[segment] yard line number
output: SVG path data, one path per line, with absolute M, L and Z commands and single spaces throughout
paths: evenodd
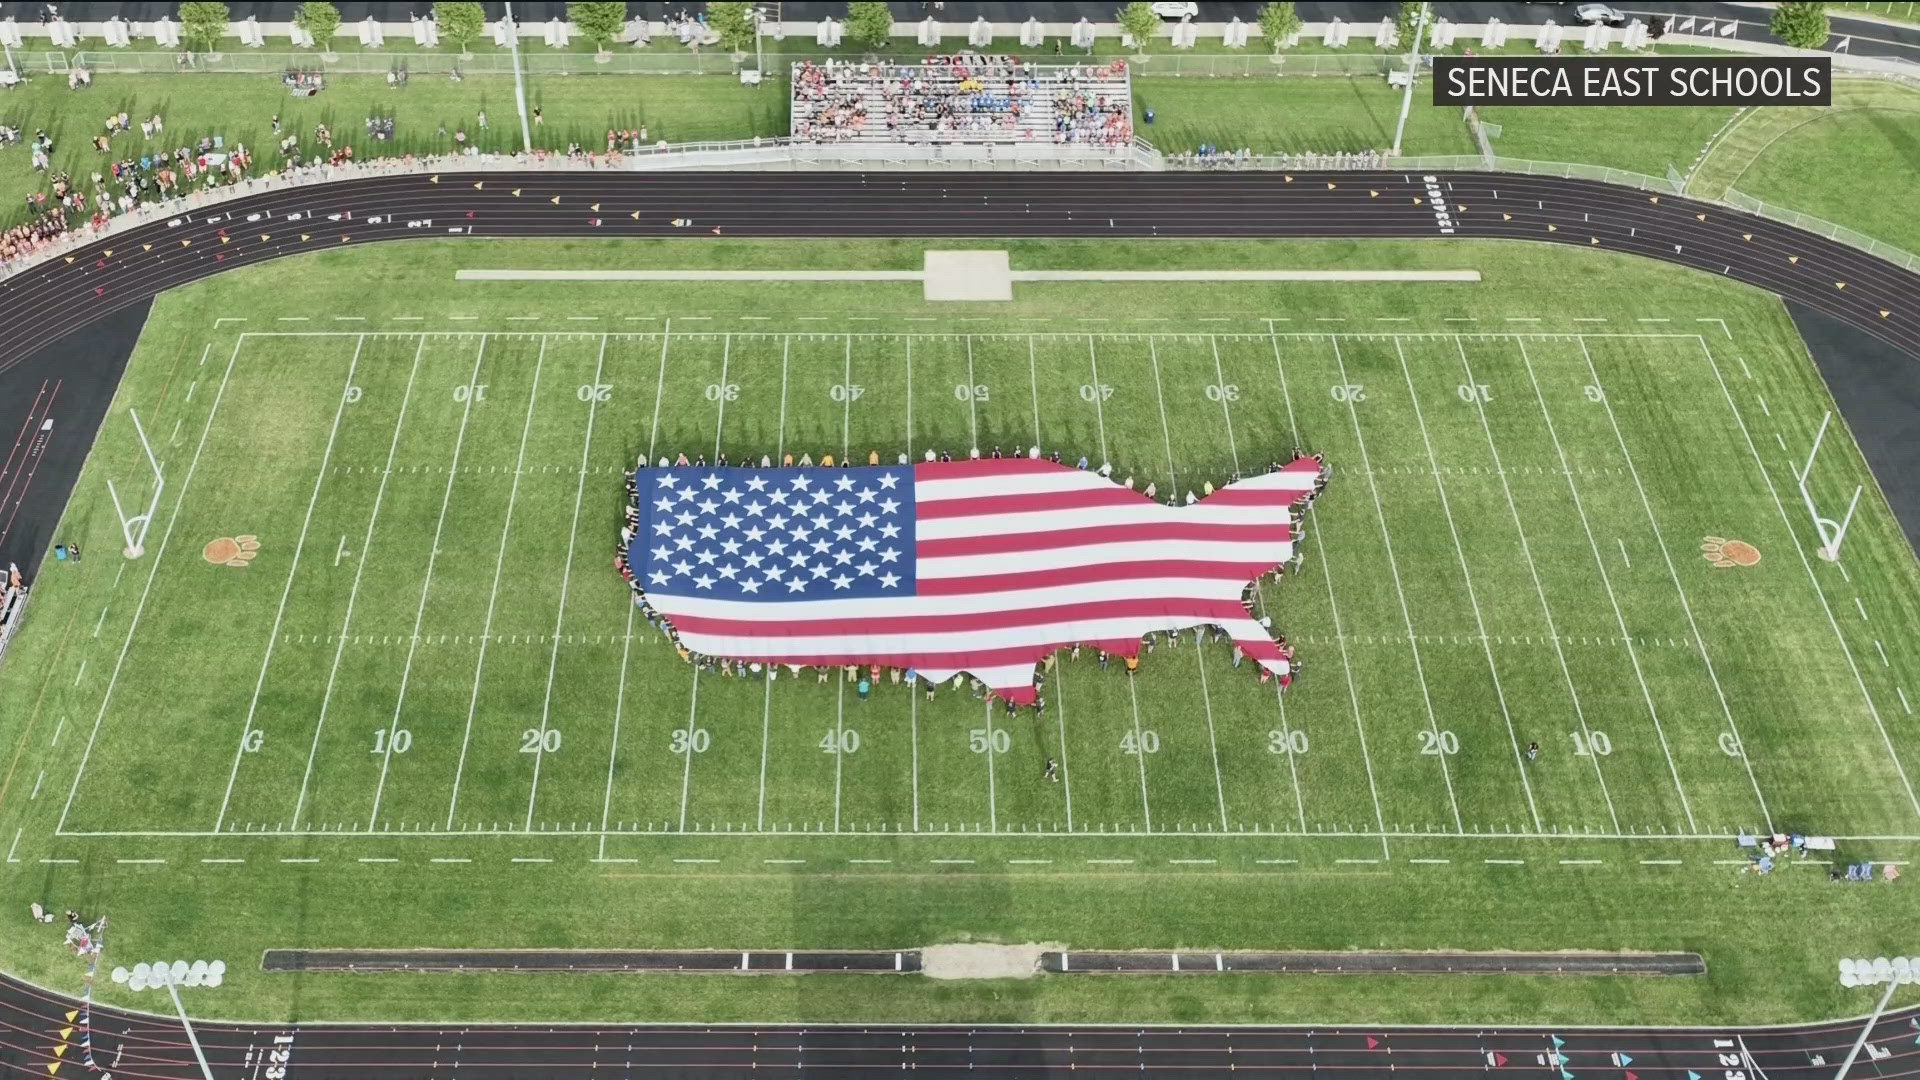
M 1113 386 L 1109 384 L 1082 384 L 1079 388 L 1079 394 L 1083 400 L 1089 402 L 1110 400 L 1113 393 Z
M 604 403 L 609 401 L 614 387 L 610 384 L 596 384 L 591 383 L 579 385 L 576 394 L 580 402 Z
M 1573 742 L 1575 754 L 1579 756 L 1610 756 L 1613 748 L 1610 738 L 1605 732 L 1597 729 L 1591 729 L 1584 733 L 1578 731 L 1569 733 Z
M 530 728 L 523 731 L 520 752 L 533 754 L 557 752 L 560 748 L 562 740 L 560 730 L 555 728 Z
M 390 732 L 386 729 L 376 729 L 374 733 L 373 746 L 370 752 L 375 755 L 384 755 L 390 752 L 396 754 L 404 754 L 412 747 L 413 738 L 409 729 L 395 729 Z
M 1417 732 L 1421 743 L 1420 753 L 1428 756 L 1453 755 L 1458 753 L 1460 746 L 1459 740 L 1455 733 L 1449 730 L 1437 730 L 1428 729 Z
M 1295 729 L 1290 731 L 1270 730 L 1267 734 L 1267 748 L 1270 753 L 1279 754 L 1289 753 L 1296 754 L 1304 754 L 1308 752 L 1309 742 L 1307 734 L 1303 730 Z
M 1359 403 L 1366 401 L 1366 392 L 1363 384 L 1335 384 L 1329 388 L 1332 400 L 1343 403 Z
M 1006 729 L 996 728 L 990 730 L 986 728 L 970 729 L 969 736 L 969 745 L 972 752 L 979 754 L 987 753 L 989 749 L 996 754 L 1004 754 L 1010 750 L 1010 734 Z
M 673 730 L 670 742 L 670 752 L 677 755 L 706 752 L 710 745 L 710 735 L 708 731 L 700 728 L 688 729 L 683 728 Z
M 1119 746 L 1123 754 L 1134 756 L 1145 754 L 1155 754 L 1159 752 L 1161 744 L 1159 736 L 1153 730 L 1142 730 L 1136 733 L 1130 732 L 1123 734 Z
M 859 400 L 863 397 L 865 390 L 863 386 L 858 384 L 843 383 L 830 386 L 829 391 L 829 398 L 836 402 L 850 402 Z
M 954 391 L 956 400 L 984 402 L 990 400 L 990 388 L 985 384 L 956 384 Z
M 1491 403 L 1491 390 L 1489 384 L 1458 384 L 1457 393 L 1461 401 L 1468 403 Z
M 454 387 L 452 391 L 453 400 L 457 403 L 465 403 L 470 400 L 474 402 L 484 402 L 486 389 L 488 384 L 462 384 Z
M 737 401 L 740 389 L 739 384 L 735 383 L 706 384 L 704 394 L 707 401 Z
M 848 727 L 827 731 L 818 744 L 823 752 L 830 754 L 853 754 L 858 752 L 861 740 L 857 731 Z

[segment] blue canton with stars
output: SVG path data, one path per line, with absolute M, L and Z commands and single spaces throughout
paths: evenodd
M 915 525 L 912 467 L 793 468 L 682 467 L 642 469 L 638 490 L 639 524 L 629 548 L 629 564 L 646 593 L 754 601 L 812 600 L 914 595 Z

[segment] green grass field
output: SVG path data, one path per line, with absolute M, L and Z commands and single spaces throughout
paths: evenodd
M 1843 427 L 1830 434 L 1811 485 L 1825 512 L 1869 484 L 1839 564 L 1819 560 L 1792 478 L 1830 401 L 1775 300 L 1713 279 L 1610 254 L 1489 243 L 1013 242 L 1016 267 L 1427 266 L 1483 269 L 1483 285 L 1022 285 L 1012 305 L 927 305 L 914 286 L 463 284 L 451 272 L 468 266 L 917 267 L 919 242 L 447 242 L 328 252 L 230 273 L 160 300 L 61 528 L 90 558 L 45 568 L 28 625 L 0 673 L 2 897 L 110 913 L 109 961 L 165 952 L 227 959 L 230 991 L 198 1001 L 209 1014 L 268 1017 L 1058 1020 L 1785 1020 L 1860 1010 L 1831 977 L 1835 958 L 1898 949 L 1915 908 L 1903 886 L 1833 886 L 1821 864 L 1745 876 L 1734 833 L 1770 827 L 1839 835 L 1838 860 L 1911 858 L 1920 829 L 1910 708 L 1920 664 L 1899 632 L 1920 606 L 1916 563 Z M 1334 463 L 1333 485 L 1312 513 L 1304 573 L 1261 589 L 1260 604 L 1299 647 L 1303 676 L 1283 697 L 1232 666 L 1225 645 L 1160 647 L 1135 678 L 1063 657 L 1044 723 L 950 691 L 931 703 L 888 684 L 862 703 L 843 682 L 698 677 L 635 615 L 609 562 L 626 468 L 641 454 L 905 451 L 1054 446 L 1171 490 L 1218 482 L 1304 444 Z M 900 947 L 951 940 L 1056 941 L 1083 947 L 1699 949 L 1711 974 L 1670 980 L 1236 978 L 933 985 L 915 981 L 266 976 L 254 957 L 272 946 Z M 126 561 L 105 481 L 133 500 L 148 494 L 130 410 L 154 439 L 168 482 L 142 559 Z M 58 988 L 77 977 L 52 934 L 8 936 L 0 963 Z M 1752 544 L 1758 564 L 1718 569 L 1702 556 L 1706 536 Z M 209 562 L 215 540 L 256 536 L 243 567 Z

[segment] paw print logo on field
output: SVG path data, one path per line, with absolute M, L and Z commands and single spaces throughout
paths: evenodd
M 1761 558 L 1761 553 L 1752 545 L 1742 541 L 1709 536 L 1703 538 L 1701 548 L 1703 556 L 1715 568 L 1747 567 L 1757 564 Z
M 241 535 L 236 537 L 223 537 L 208 541 L 203 550 L 203 558 L 212 565 L 240 568 L 247 567 L 256 556 L 261 544 L 255 535 Z

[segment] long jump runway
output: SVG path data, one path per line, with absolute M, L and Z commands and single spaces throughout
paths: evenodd
M 438 237 L 708 237 L 1413 237 L 1535 240 L 1642 255 L 1752 284 L 1908 358 L 1920 357 L 1920 276 L 1838 242 L 1710 204 L 1587 181 L 1503 174 L 1305 173 L 816 174 L 541 171 L 386 175 L 260 193 L 131 228 L 0 282 L 0 392 L 0 431 L 32 423 L 33 388 L 51 377 L 85 379 L 102 399 L 61 432 L 57 465 L 34 491 L 35 507 L 57 516 L 132 345 L 131 327 L 156 293 L 232 268 L 295 254 L 392 239 Z M 1861 1032 L 1862 1020 L 1791 1028 L 1637 1029 L 946 1027 L 275 1026 L 202 1025 L 198 1030 L 215 1077 L 226 1078 L 867 1076 L 918 1071 L 1023 1078 L 1052 1072 L 1457 1077 L 1471 1073 L 1558 1078 L 1742 1080 L 1831 1077 Z M 177 1021 L 95 1009 L 91 1032 L 73 1027 L 74 1002 L 0 979 L 0 1077 L 87 1075 L 82 1040 L 90 1036 L 94 1062 L 115 1077 L 198 1077 L 192 1051 Z M 1920 1076 L 1920 1016 L 1909 1011 L 1876 1024 L 1853 1076 Z M 25 563 L 41 557 L 52 517 L 16 532 L 33 540 L 6 554 Z M 1863 444 L 1900 439 L 1902 426 L 1881 422 L 1854 430 Z
M 1863 1021 L 1838 1021 L 1795 1028 L 1635 1029 L 1270 1027 L 824 1026 L 278 1026 L 196 1025 L 195 1031 L 217 1080 L 385 1080 L 395 1078 L 681 1077 L 702 1080 L 766 1076 L 834 1078 L 903 1074 L 968 1075 L 1004 1080 L 1045 1075 L 1276 1076 L 1455 1078 L 1467 1075 L 1622 1080 L 1829 1080 L 1861 1034 Z M 87 1076 L 80 1039 L 67 1015 L 77 1004 L 7 980 L 0 987 L 0 1077 Z M 94 1009 L 90 1045 L 98 1069 L 117 1078 L 193 1078 L 201 1075 L 181 1025 L 168 1018 Z M 1920 1022 L 1911 1012 L 1886 1016 L 1873 1029 L 1851 1075 L 1878 1078 L 1920 1076 Z M 690 978 L 798 978 L 784 975 L 686 975 Z

